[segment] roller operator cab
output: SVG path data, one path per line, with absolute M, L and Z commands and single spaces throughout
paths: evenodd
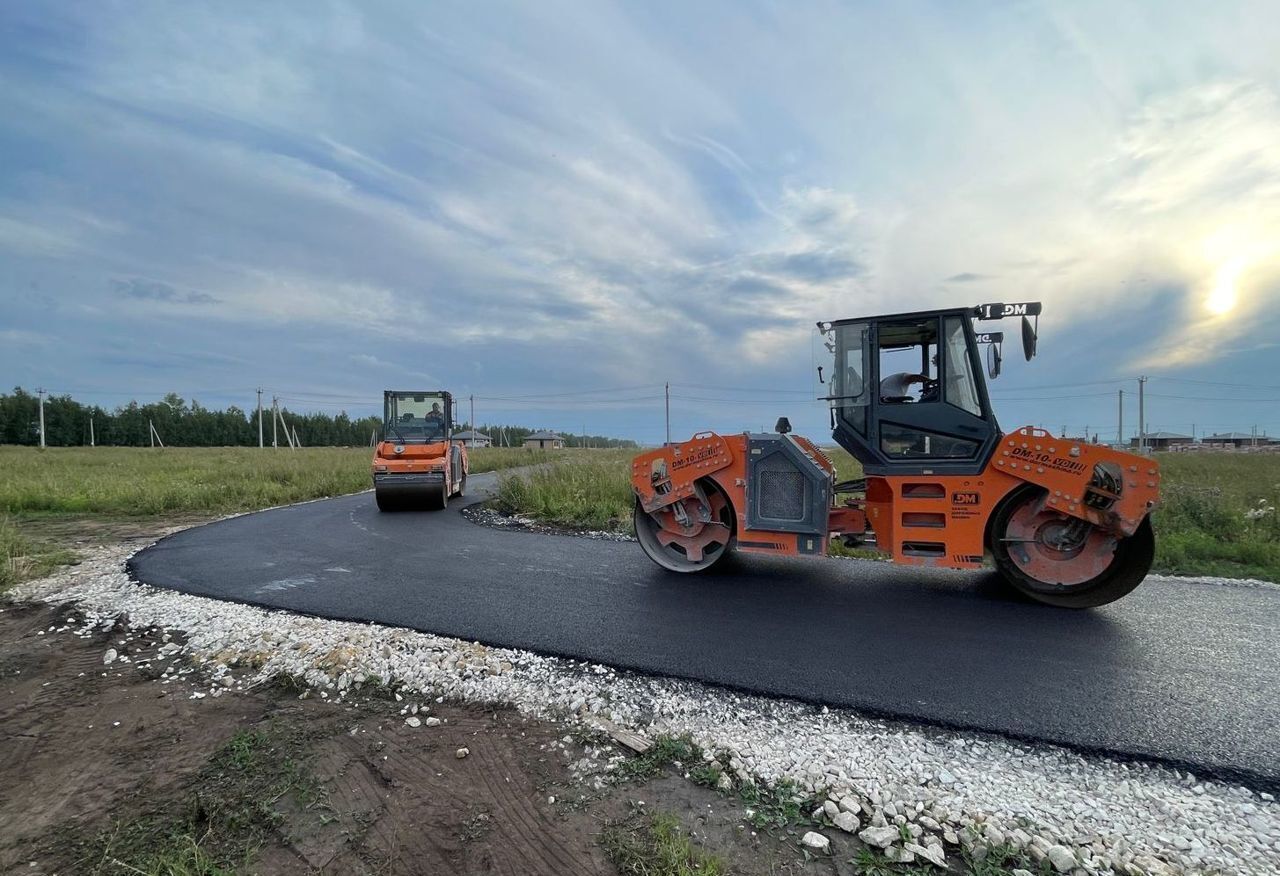
M 376 446 L 371 468 L 377 507 L 383 511 L 402 510 L 415 508 L 444 509 L 450 497 L 461 497 L 464 493 L 469 465 L 466 449 L 461 442 L 453 440 L 453 399 L 449 392 L 442 391 L 384 391 L 384 418 L 382 439 Z
M 813 441 L 791 434 L 785 417 L 772 433 L 721 436 L 710 432 L 637 456 L 633 463 L 636 537 L 654 562 L 676 572 L 707 570 L 731 550 L 782 555 L 825 554 L 832 539 L 880 550 L 900 564 L 975 569 L 990 561 L 1005 580 L 1030 598 L 1059 607 L 1091 607 L 1114 601 L 1134 589 L 1145 577 L 1153 560 L 1154 542 L 1149 517 L 1159 498 L 1159 467 L 1150 458 L 1028 427 L 1002 433 L 992 410 L 986 383 L 1003 369 L 1004 332 L 976 330 L 987 321 L 1021 316 L 1021 343 L 1027 361 L 1035 355 L 1040 304 L 1032 302 L 889 315 L 818 323 L 818 335 L 827 363 L 817 370 L 835 441 L 861 464 L 863 477 L 837 484 L 833 463 Z

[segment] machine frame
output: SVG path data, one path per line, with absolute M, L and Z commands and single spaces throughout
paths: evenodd
M 464 495 L 469 463 L 466 447 L 452 439 L 453 431 L 454 401 L 451 394 L 444 390 L 384 390 L 384 435 L 375 448 L 372 463 L 372 476 L 377 506 L 382 512 L 421 508 L 440 510 L 446 508 L 450 498 Z M 398 399 L 415 399 L 420 397 L 425 402 L 426 397 L 439 397 L 442 401 L 440 437 L 428 436 L 423 426 L 421 435 L 401 434 L 397 420 L 393 420 L 393 410 Z
M 834 439 L 862 463 L 865 477 L 837 485 L 832 460 L 812 441 L 792 434 L 784 417 L 775 432 L 720 435 L 710 432 L 636 456 L 632 470 L 637 538 L 650 558 L 674 572 L 706 570 L 731 550 L 786 556 L 826 554 L 832 540 L 879 550 L 901 564 L 976 570 L 990 557 L 1001 574 L 1019 590 L 1037 600 L 1066 607 L 1088 607 L 1112 601 L 1136 587 L 1149 569 L 1155 547 L 1148 518 L 1159 499 L 1159 469 L 1154 460 L 1078 439 L 1058 437 L 1028 425 L 1002 434 L 992 410 L 978 351 L 983 343 L 1002 343 L 1003 333 L 976 333 L 972 320 L 1023 315 L 1026 358 L 1034 355 L 1036 333 L 1025 316 L 1040 316 L 1039 303 L 922 311 L 819 323 L 834 339 L 829 348 L 837 361 L 828 392 Z M 904 339 L 903 326 L 924 326 L 918 336 L 927 339 L 930 320 L 937 326 L 938 351 L 924 350 L 923 372 L 933 363 L 937 386 L 932 397 L 909 401 L 881 398 L 880 337 Z M 846 394 L 849 345 L 841 337 L 853 328 L 866 340 L 858 395 Z M 963 337 L 963 351 L 940 349 L 949 325 Z M 888 453 L 883 434 L 888 423 L 908 437 Z M 948 394 L 956 388 L 965 398 L 959 407 Z M 1001 351 L 995 350 L 992 371 L 998 374 Z

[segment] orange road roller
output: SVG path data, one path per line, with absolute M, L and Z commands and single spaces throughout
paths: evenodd
M 833 439 L 861 464 L 863 477 L 838 483 L 832 461 L 813 441 L 793 434 L 785 417 L 773 433 L 720 435 L 708 431 L 635 457 L 632 470 L 635 534 L 646 555 L 669 571 L 687 573 L 708 570 L 732 550 L 784 556 L 826 554 L 832 541 L 879 550 L 899 564 L 966 569 L 980 569 L 988 556 L 1001 576 L 1028 597 L 1054 606 L 1080 608 L 1104 605 L 1129 593 L 1145 578 L 1153 561 L 1154 539 L 1149 516 L 1159 500 L 1159 468 L 1152 459 L 1027 426 L 1004 434 L 996 423 L 985 381 L 1001 373 L 1003 332 L 977 332 L 975 322 L 1020 316 L 1024 358 L 1034 357 L 1041 304 L 1029 302 L 908 313 L 818 323 L 818 336 L 830 364 L 818 368 L 818 378 L 829 406 Z
M 372 473 L 376 504 L 381 512 L 422 508 L 434 510 L 445 509 L 450 497 L 461 497 L 464 493 L 469 466 L 466 449 L 462 442 L 453 440 L 453 400 L 449 392 L 441 391 L 401 391 L 385 390 L 384 395 L 384 424 L 382 440 L 376 445 L 372 462 Z

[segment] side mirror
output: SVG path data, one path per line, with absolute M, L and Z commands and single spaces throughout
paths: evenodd
M 1002 352 L 998 343 L 992 343 L 987 346 L 987 367 L 989 378 L 993 380 L 1001 374 L 1002 356 Z
M 775 431 L 780 434 L 787 434 L 791 432 L 792 428 L 787 417 L 779 417 L 775 426 Z
M 1036 355 L 1037 333 L 1030 321 L 1025 315 L 1022 319 L 1022 340 L 1024 355 L 1028 362 Z

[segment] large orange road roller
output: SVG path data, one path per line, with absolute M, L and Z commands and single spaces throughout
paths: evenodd
M 1149 572 L 1155 548 L 1149 516 L 1159 498 L 1159 467 L 1149 458 L 1026 426 L 1004 434 L 997 424 L 987 392 L 986 375 L 994 379 L 1002 367 L 1003 332 L 976 332 L 974 322 L 1021 316 L 1022 344 L 1027 361 L 1035 354 L 1040 303 L 1027 302 L 898 314 L 818 323 L 818 335 L 830 363 L 818 369 L 835 441 L 861 463 L 864 477 L 837 484 L 833 463 L 813 441 L 792 434 L 784 417 L 774 433 L 721 435 L 710 432 L 636 456 L 632 472 L 637 540 L 650 558 L 670 571 L 685 573 L 707 570 L 733 550 L 784 556 L 825 554 L 832 540 L 873 548 L 906 565 L 976 569 L 989 557 L 1005 580 L 1030 598 L 1055 606 L 1081 608 L 1108 604 L 1133 590 Z
M 376 446 L 372 462 L 372 475 L 377 507 L 383 511 L 423 508 L 437 510 L 446 508 L 450 497 L 461 497 L 464 493 L 469 466 L 466 449 L 461 442 L 453 440 L 453 400 L 449 392 L 441 391 L 401 391 L 385 390 L 384 395 L 384 424 L 382 440 Z

